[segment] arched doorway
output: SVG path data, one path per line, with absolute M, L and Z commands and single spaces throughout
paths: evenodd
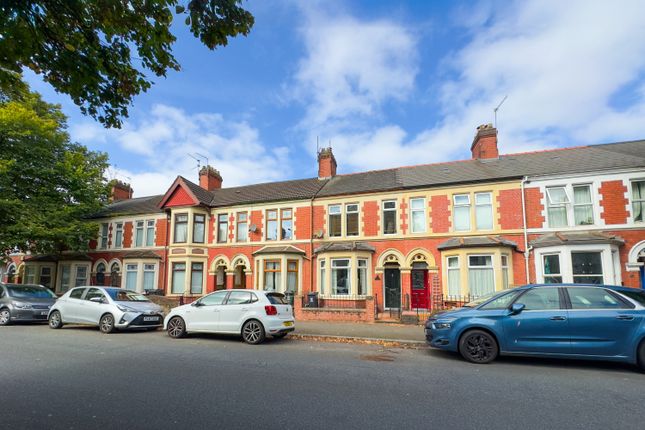
M 242 265 L 239 265 L 235 267 L 234 274 L 234 288 L 239 289 L 246 289 L 246 266 Z
M 384 267 L 384 309 L 401 309 L 401 273 L 399 263 L 387 263 Z
M 430 291 L 429 282 L 428 265 L 424 262 L 416 262 L 412 264 L 411 275 L 411 309 L 428 309 L 430 306 L 430 297 L 429 293 Z

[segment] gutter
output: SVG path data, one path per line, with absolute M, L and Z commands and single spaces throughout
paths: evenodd
M 524 247 L 525 268 L 526 278 L 526 283 L 530 285 L 529 259 L 530 257 L 530 248 L 528 244 L 527 218 L 526 213 L 525 188 L 525 184 L 531 182 L 528 180 L 528 176 L 524 176 L 521 181 L 521 191 L 522 213 L 523 225 Z

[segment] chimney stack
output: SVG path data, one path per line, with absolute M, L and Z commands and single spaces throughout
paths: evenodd
M 221 176 L 219 171 L 214 168 L 210 166 L 205 166 L 200 169 L 199 174 L 199 186 L 208 191 L 212 191 L 216 189 L 221 189 L 223 180 Z
M 133 195 L 133 190 L 130 184 L 115 179 L 109 182 L 110 188 L 110 202 L 116 202 L 118 201 L 132 199 Z
M 472 158 L 475 159 L 495 159 L 499 158 L 499 153 L 497 143 L 497 129 L 490 123 L 478 126 L 477 131 L 471 146 Z
M 337 163 L 332 151 L 331 147 L 320 149 L 318 153 L 318 162 L 319 166 L 318 173 L 318 179 L 328 179 L 336 176 L 337 167 Z

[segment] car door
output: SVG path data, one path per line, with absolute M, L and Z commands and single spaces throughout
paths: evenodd
M 55 306 L 60 312 L 63 322 L 68 323 L 76 323 L 83 322 L 82 317 L 84 304 L 82 298 L 87 288 L 74 288 L 68 294 L 57 301 Z
M 84 297 L 82 309 L 82 321 L 89 324 L 98 324 L 101 316 L 107 310 L 107 299 L 101 290 L 97 288 L 89 288 Z M 93 298 L 103 299 L 103 302 L 97 302 L 90 300 Z
M 241 327 L 247 316 L 251 310 L 251 304 L 257 300 L 254 294 L 249 291 L 231 291 L 231 292 L 225 304 L 221 307 L 219 325 L 219 331 L 229 333 L 238 333 L 241 331 Z
M 229 292 L 225 290 L 212 293 L 194 302 L 186 312 L 186 323 L 188 331 L 202 331 L 217 332 L 219 328 L 220 311 Z
M 634 337 L 643 319 L 642 311 L 634 310 L 635 306 L 608 289 L 600 287 L 577 287 L 573 286 L 566 288 L 567 297 L 570 303 L 569 318 L 571 337 L 572 353 L 576 354 L 596 356 L 629 356 L 634 349 Z
M 569 326 L 568 315 L 564 305 L 563 294 L 558 287 L 537 287 L 528 290 L 516 299 L 514 304 L 524 304 L 524 309 L 516 315 L 508 315 L 503 321 L 503 327 L 505 339 L 504 350 L 513 353 L 550 354 L 566 354 L 570 352 Z

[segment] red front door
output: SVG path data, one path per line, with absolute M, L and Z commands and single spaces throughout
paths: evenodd
M 414 309 L 428 309 L 429 307 L 428 275 L 428 270 L 411 270 L 411 307 Z

